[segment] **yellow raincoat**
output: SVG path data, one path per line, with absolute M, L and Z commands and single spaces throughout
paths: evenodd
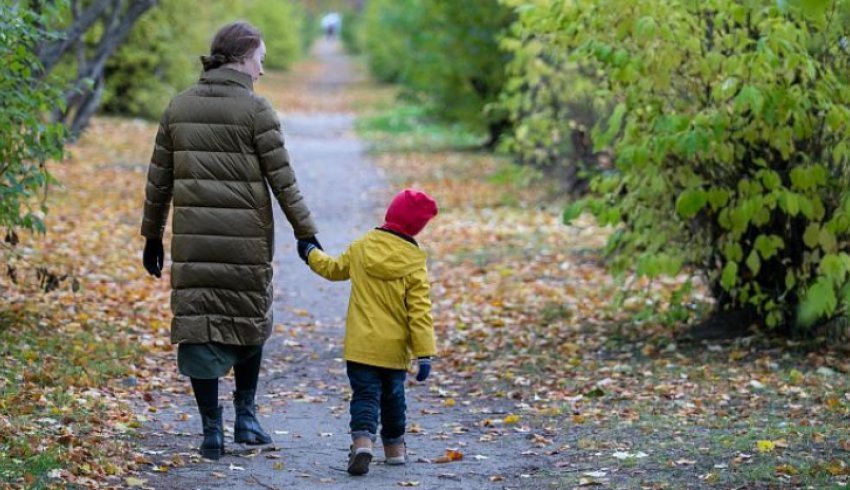
M 336 259 L 317 249 L 312 250 L 307 260 L 312 270 L 327 279 L 335 281 L 351 280 L 351 294 L 349 300 L 344 348 L 344 358 L 348 361 L 392 369 L 407 369 L 412 357 L 434 356 L 436 352 L 431 312 L 430 289 L 426 266 L 426 254 L 415 245 L 391 233 L 379 230 L 373 230 L 351 244 L 347 250 Z

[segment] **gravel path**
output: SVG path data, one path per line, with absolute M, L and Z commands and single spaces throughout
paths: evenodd
M 359 488 L 384 489 L 405 487 L 453 489 L 486 488 L 531 488 L 537 458 L 528 451 L 533 448 L 522 431 L 482 427 L 480 421 L 489 417 L 501 419 L 507 411 L 494 407 L 447 402 L 453 393 L 462 392 L 464 386 L 435 364 L 436 374 L 427 384 L 410 383 L 408 389 L 409 451 L 411 463 L 403 467 L 384 466 L 381 447 L 376 448 L 376 459 L 368 476 L 354 478 L 345 472 L 348 443 L 348 387 L 341 350 L 348 291 L 348 283 L 329 283 L 313 275 L 296 255 L 290 226 L 278 211 L 275 286 L 275 322 L 280 325 L 267 346 L 259 390 L 262 424 L 274 436 L 274 445 L 258 453 L 252 448 L 229 445 L 230 454 L 216 462 L 199 460 L 195 447 L 200 441 L 200 424 L 188 386 L 178 388 L 171 405 L 157 412 L 143 430 L 142 451 L 154 462 L 180 460 L 166 471 L 146 473 L 147 485 L 156 488 Z M 319 238 L 328 252 L 337 254 L 356 237 L 378 224 L 387 198 L 394 191 L 370 161 L 352 129 L 353 114 L 319 112 L 300 114 L 282 114 L 287 142 L 300 184 L 320 228 Z M 355 79 L 350 62 L 336 43 L 321 41 L 312 54 L 323 64 L 316 78 L 297 88 L 307 97 L 320 97 L 346 90 L 346 83 Z M 233 413 L 229 395 L 231 378 L 222 383 L 222 404 L 225 408 L 226 445 L 231 440 Z M 463 460 L 442 464 L 433 463 L 451 447 L 464 453 Z

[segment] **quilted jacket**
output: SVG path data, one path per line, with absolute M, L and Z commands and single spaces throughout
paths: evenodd
M 307 238 L 318 233 L 299 189 L 284 142 L 277 114 L 266 100 L 254 94 L 250 76 L 228 68 L 219 68 L 205 72 L 197 84 L 174 98 L 162 116 L 147 176 L 142 235 L 149 238 L 163 237 L 172 198 L 173 205 L 171 254 L 172 320 L 171 339 L 173 343 L 198 343 L 215 342 L 237 345 L 261 345 L 272 331 L 272 269 L 274 227 L 269 187 L 293 228 L 297 238 Z

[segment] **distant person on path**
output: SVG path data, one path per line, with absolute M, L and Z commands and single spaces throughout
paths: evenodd
M 369 232 L 354 242 L 337 259 L 327 255 L 312 242 L 303 239 L 298 242 L 298 253 L 314 272 L 329 280 L 335 281 L 352 280 L 344 345 L 344 357 L 347 362 L 347 373 L 353 393 L 350 405 L 352 446 L 349 453 L 348 472 L 354 476 L 368 473 L 380 418 L 382 442 L 388 466 L 406 463 L 406 449 L 404 439 L 406 416 L 404 384 L 411 357 L 418 358 L 417 381 L 424 381 L 429 377 L 432 356 L 436 353 L 431 309 L 429 280 L 426 268 L 426 256 L 414 238 L 438 212 L 435 201 L 423 192 L 407 189 L 396 195 L 390 205 L 383 226 Z
M 178 370 L 190 379 L 202 421 L 204 438 L 199 450 L 204 458 L 219 459 L 224 453 L 223 411 L 218 401 L 218 379 L 234 368 L 236 389 L 232 396 L 235 410 L 234 442 L 264 445 L 272 441 L 256 419 L 255 395 L 264 344 L 272 332 L 274 226 L 269 186 L 295 232 L 296 237 L 320 249 L 316 227 L 296 182 L 275 110 L 267 101 L 253 92 L 253 85 L 263 73 L 265 46 L 259 30 L 247 23 L 235 22 L 222 27 L 212 40 L 210 56 L 202 56 L 203 72 L 198 83 L 173 99 L 161 119 L 148 172 L 141 234 L 146 238 L 143 262 L 148 273 L 160 278 L 164 262 L 163 236 L 172 197 L 174 202 L 171 275 L 172 343 L 178 344 Z
M 336 12 L 331 12 L 322 17 L 321 21 L 321 25 L 327 39 L 331 39 L 338 34 L 342 26 L 342 16 Z

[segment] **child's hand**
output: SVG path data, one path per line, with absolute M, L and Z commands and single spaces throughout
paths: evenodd
M 420 382 L 425 381 L 429 377 L 431 369 L 431 357 L 423 357 L 418 359 L 418 371 L 416 376 L 416 380 Z
M 322 250 L 322 248 L 315 236 L 307 239 L 299 239 L 297 243 L 297 250 L 300 258 L 306 263 L 308 263 L 308 258 L 311 251 L 316 248 Z

